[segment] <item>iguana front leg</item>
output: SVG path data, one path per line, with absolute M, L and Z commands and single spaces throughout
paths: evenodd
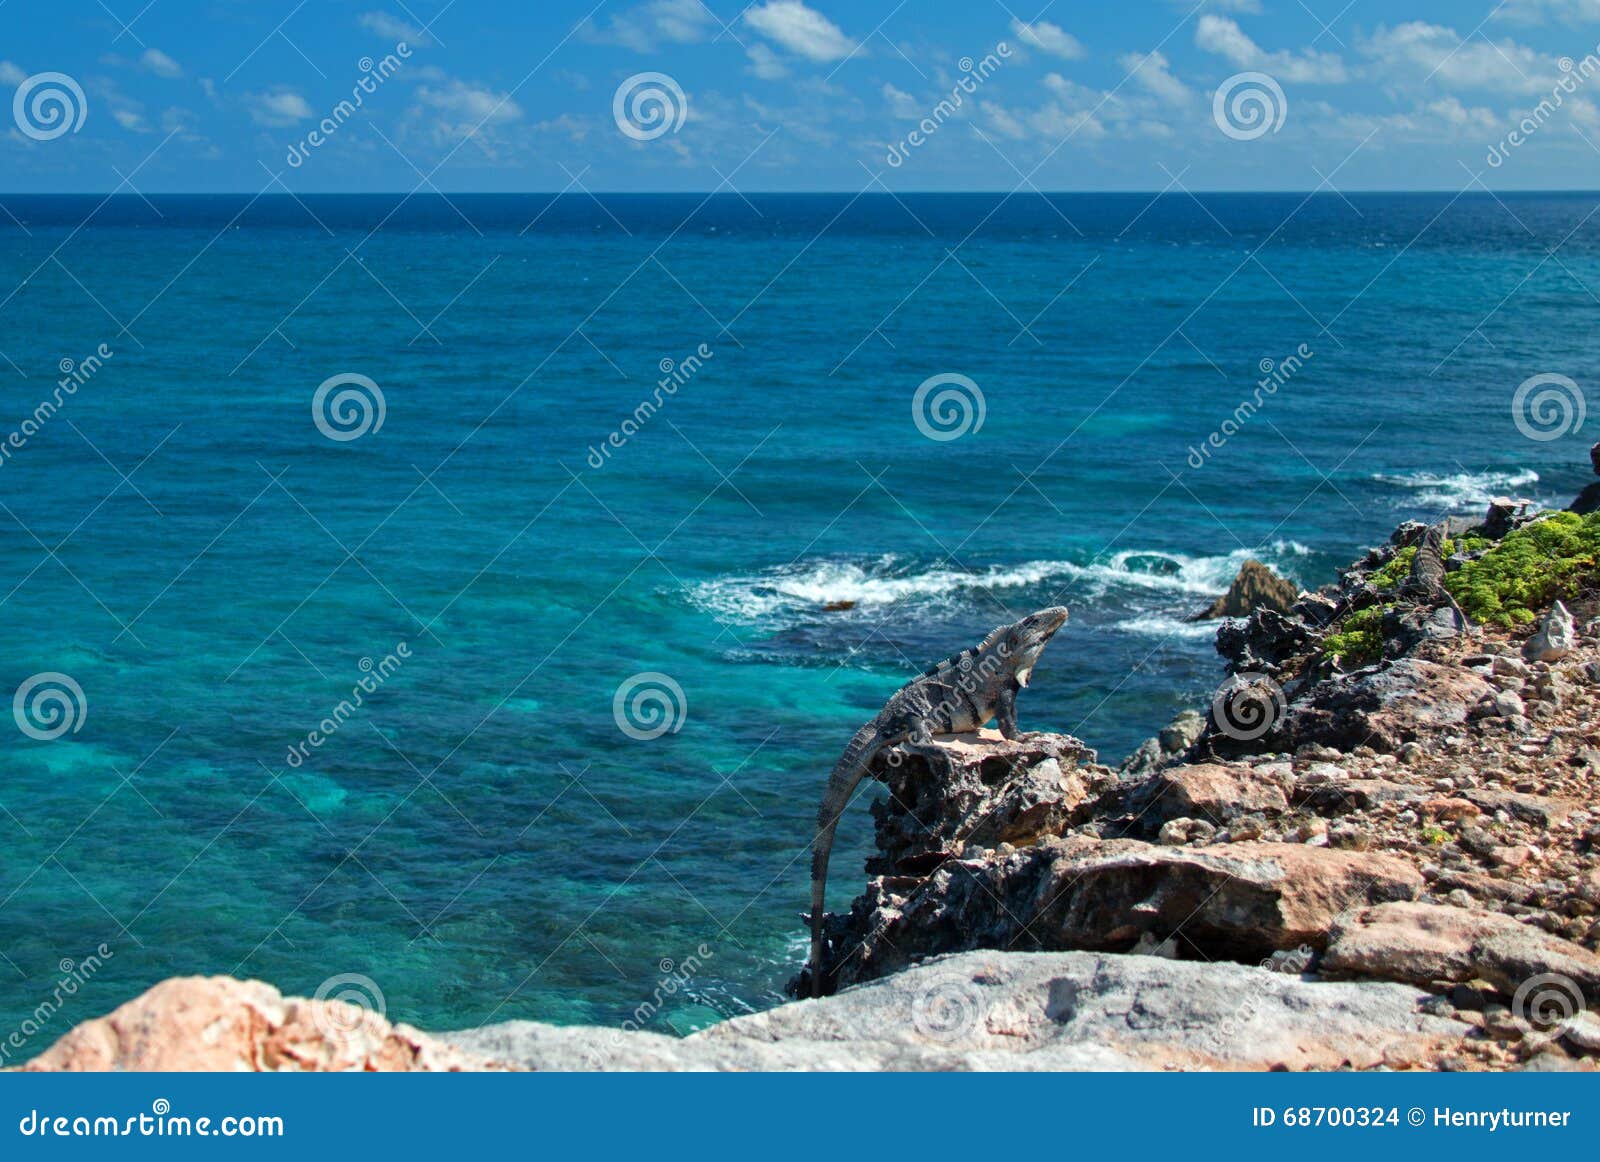
M 997 725 L 1003 737 L 1008 740 L 1015 740 L 1020 737 L 1016 706 L 1017 688 L 1008 683 L 998 691 L 996 702 L 996 717 Z

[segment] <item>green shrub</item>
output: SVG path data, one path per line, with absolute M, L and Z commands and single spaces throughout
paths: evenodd
M 1470 618 L 1481 623 L 1491 622 L 1505 627 L 1533 622 L 1538 611 L 1557 599 L 1570 599 L 1600 579 L 1600 512 L 1581 517 L 1571 512 L 1556 512 L 1513 532 L 1479 558 L 1446 577 L 1445 584 Z
M 1381 657 L 1383 637 L 1382 632 L 1383 607 L 1371 606 L 1352 613 L 1343 620 L 1338 630 L 1327 635 L 1323 643 L 1323 651 L 1326 655 L 1339 657 L 1348 666 L 1360 666 Z

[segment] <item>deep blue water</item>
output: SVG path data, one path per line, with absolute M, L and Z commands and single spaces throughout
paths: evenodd
M 1472 510 L 1497 491 L 1562 501 L 1585 483 L 1588 432 L 1536 442 L 1513 424 L 1512 392 L 1534 373 L 1593 378 L 1600 285 L 1596 195 L 1481 196 L 735 196 L 162 198 L 0 197 L 0 445 L 0 535 L 4 549 L 4 693 L 42 672 L 70 675 L 88 703 L 74 730 L 42 742 L 15 728 L 0 757 L 0 1032 L 18 1026 L 102 942 L 113 954 L 26 1051 L 170 974 L 233 972 L 303 994 L 346 972 L 377 981 L 392 1015 L 435 1028 L 517 1017 L 617 1024 L 652 996 L 667 960 L 703 964 L 649 1025 L 667 1031 L 770 1003 L 799 958 L 810 825 L 824 775 L 851 732 L 907 675 L 1023 610 L 1063 600 L 1075 613 L 1023 697 L 1023 725 L 1077 732 L 1114 762 L 1219 679 L 1208 630 L 1183 624 L 1253 554 L 1314 585 L 1406 516 Z M 943 372 L 969 376 L 984 396 L 983 426 L 949 442 L 927 439 L 912 420 L 917 385 Z M 612 707 L 619 685 L 645 671 L 670 676 L 688 704 L 678 731 L 642 741 L 620 731 Z M 342 372 L 370 376 L 384 396 L 382 428 L 336 442 L 312 422 L 317 386 Z M 1302 343 L 1311 355 L 1207 458 L 1196 450 Z M 871 823 L 862 807 L 834 860 L 835 907 L 854 894 Z M 376 688 L 294 767 L 287 758 L 364 676 Z M 669 358 L 683 379 L 607 458 L 594 453 L 654 393 Z M 103 344 L 111 355 L 37 424 L 67 358 L 80 365 Z

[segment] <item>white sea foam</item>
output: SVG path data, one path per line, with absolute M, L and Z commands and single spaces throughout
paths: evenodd
M 1373 477 L 1376 482 L 1412 491 L 1397 499 L 1406 507 L 1418 506 L 1454 510 L 1476 509 L 1486 505 L 1494 498 L 1539 483 L 1539 474 L 1529 468 L 1512 471 L 1463 472 L 1452 474 L 1417 472 L 1390 475 L 1378 474 Z
M 1216 619 L 1197 622 L 1183 618 L 1155 613 L 1138 615 L 1115 622 L 1113 628 L 1127 633 L 1158 638 L 1176 638 L 1195 639 L 1215 637 L 1220 623 Z
M 869 565 L 834 561 L 813 561 L 756 573 L 719 578 L 693 586 L 689 596 L 700 607 L 729 620 L 748 621 L 818 610 L 828 605 L 849 603 L 857 607 L 882 606 L 909 599 L 932 600 L 981 590 L 1000 590 L 1052 584 L 1071 595 L 1092 601 L 1118 591 L 1131 596 L 1143 591 L 1156 598 L 1213 597 L 1225 591 L 1246 559 L 1257 558 L 1293 577 L 1292 561 L 1312 551 L 1297 542 L 1279 541 L 1261 548 L 1213 556 L 1196 556 L 1153 550 L 1125 550 L 1085 564 L 1066 560 L 1040 560 L 968 571 L 945 567 L 917 570 L 889 555 Z

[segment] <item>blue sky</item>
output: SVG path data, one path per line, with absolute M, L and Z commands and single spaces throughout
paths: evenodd
M 7 191 L 258 191 L 276 180 L 295 192 L 605 190 L 785 190 L 1136 189 L 1460 189 L 1477 179 L 1496 189 L 1600 188 L 1600 72 L 1585 76 L 1584 57 L 1600 53 L 1600 0 L 1189 0 L 1089 4 L 1032 0 L 619 0 L 603 2 L 468 0 L 0 0 L 0 189 Z M 1507 135 L 1528 118 L 1533 129 L 1509 146 Z

